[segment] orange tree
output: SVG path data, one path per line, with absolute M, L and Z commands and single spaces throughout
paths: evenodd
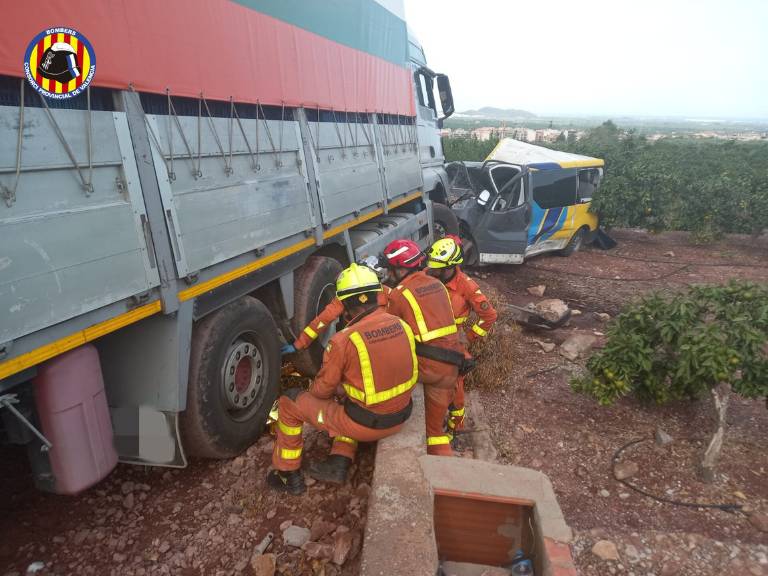
M 589 132 L 578 142 L 565 144 L 555 143 L 556 148 L 606 159 L 606 176 L 593 201 L 592 207 L 606 226 L 646 228 L 653 231 L 674 230 L 690 230 L 699 241 L 713 240 L 725 233 L 759 234 L 768 227 L 768 142 L 747 142 L 676 139 L 662 139 L 657 142 L 649 142 L 631 132 L 623 132 L 609 121 Z
M 645 399 L 661 404 L 672 400 L 689 399 L 712 393 L 720 419 L 718 431 L 722 443 L 722 431 L 730 390 L 746 397 L 768 397 L 768 286 L 742 281 L 733 281 L 726 285 L 709 285 L 695 286 L 682 293 L 671 296 L 653 292 L 627 308 L 608 326 L 606 346 L 587 362 L 588 375 L 572 380 L 572 389 L 593 396 L 600 404 L 608 405 L 625 395 L 634 393 Z M 709 470 L 703 465 L 704 476 L 711 476 L 712 462 Z

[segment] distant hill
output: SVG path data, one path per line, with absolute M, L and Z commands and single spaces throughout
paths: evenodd
M 504 109 L 492 107 L 483 107 L 476 110 L 470 110 L 458 113 L 460 116 L 471 117 L 495 119 L 501 120 L 525 118 L 534 118 L 537 116 L 529 111 L 514 109 Z

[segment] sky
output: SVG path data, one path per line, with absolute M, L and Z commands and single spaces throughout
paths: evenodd
M 406 15 L 410 27 L 422 43 L 430 69 L 449 75 L 457 111 L 487 106 L 522 109 L 539 115 L 668 116 L 691 118 L 735 118 L 768 119 L 768 0 L 405 0 Z

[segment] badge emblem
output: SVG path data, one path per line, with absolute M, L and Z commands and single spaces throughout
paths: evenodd
M 73 29 L 64 27 L 57 27 L 44 30 L 30 42 L 25 54 L 24 67 L 27 80 L 36 91 L 46 97 L 54 99 L 72 98 L 84 92 L 92 80 L 96 69 L 96 56 L 92 46 L 85 36 Z

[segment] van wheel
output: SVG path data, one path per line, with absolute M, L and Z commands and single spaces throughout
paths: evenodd
M 434 233 L 435 239 L 439 239 L 444 237 L 449 234 L 459 236 L 459 223 L 457 218 L 453 211 L 447 205 L 435 202 L 433 202 L 432 206 Z
M 335 285 L 336 279 L 343 269 L 341 265 L 336 259 L 320 256 L 312 256 L 307 261 L 296 273 L 295 280 L 294 317 L 292 321 L 292 327 L 297 337 L 301 332 L 335 297 Z M 299 373 L 305 376 L 314 376 L 321 366 L 324 348 L 330 338 L 335 332 L 335 326 L 331 325 L 308 349 L 298 352 L 289 358 Z
M 574 234 L 571 238 L 566 247 L 556 253 L 560 256 L 566 257 L 571 255 L 576 252 L 580 249 L 582 245 L 588 229 L 583 227 L 578 230 Z
M 181 416 L 181 427 L 185 446 L 190 454 L 201 457 L 220 459 L 233 457 L 251 445 L 262 432 L 269 412 L 279 392 L 281 362 L 277 335 L 279 330 L 266 306 L 254 298 L 246 296 L 205 317 L 194 326 L 191 354 L 187 404 L 186 410 Z

